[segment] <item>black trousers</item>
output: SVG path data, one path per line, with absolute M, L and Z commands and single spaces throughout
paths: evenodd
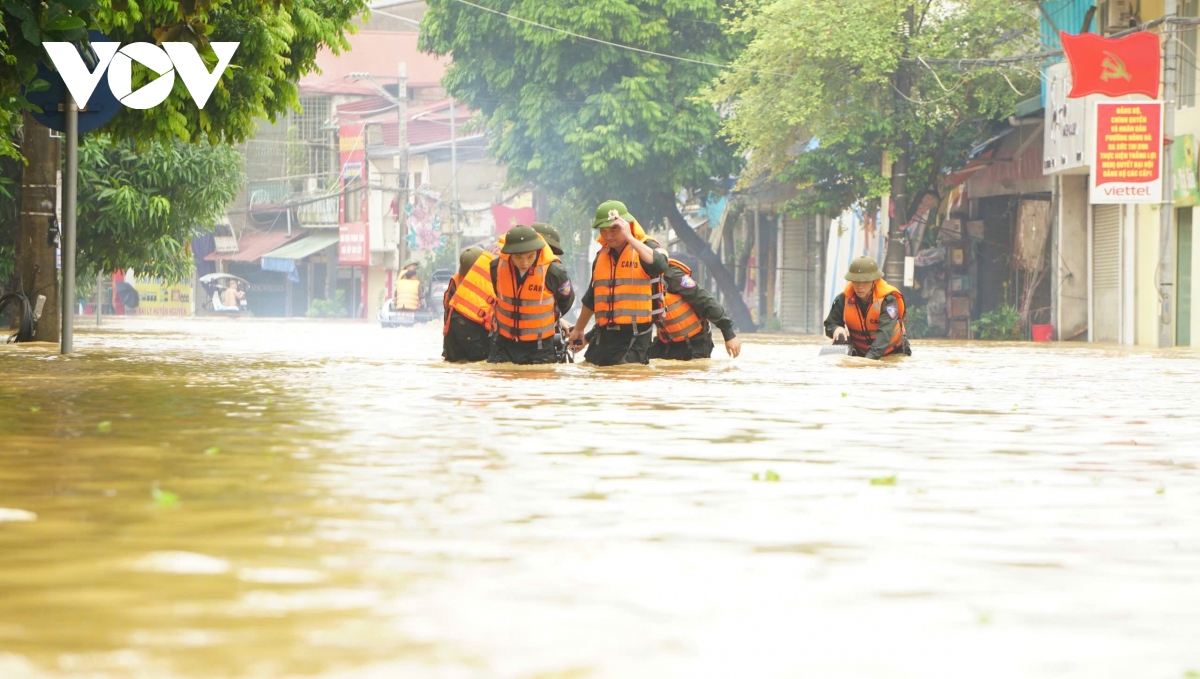
M 455 310 L 450 310 L 451 314 L 449 328 L 443 339 L 443 358 L 448 362 L 474 362 L 488 360 L 490 347 L 490 339 L 489 334 L 482 324 L 470 320 L 463 316 Z
M 680 360 L 706 359 L 711 357 L 715 346 L 711 330 L 706 330 L 686 341 L 670 343 L 655 340 L 652 344 L 650 351 L 650 359 Z
M 550 364 L 558 362 L 554 347 L 554 337 L 542 340 L 540 349 L 537 341 L 516 341 L 497 335 L 493 340 L 490 353 L 487 359 L 489 363 L 511 363 L 524 365 L 541 364 Z
M 588 345 L 585 355 L 585 360 L 598 366 L 607 366 L 631 363 L 648 364 L 653 325 L 638 326 L 632 325 L 613 326 L 609 325 L 602 328 L 595 327 L 587 333 Z

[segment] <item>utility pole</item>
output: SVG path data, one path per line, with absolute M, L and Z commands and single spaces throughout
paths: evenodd
M 451 97 L 450 120 L 452 179 L 452 225 L 454 240 L 454 250 L 456 254 L 460 252 L 459 207 L 459 194 L 457 152 L 456 116 L 456 101 Z
M 61 336 L 60 353 L 65 355 L 73 352 L 73 332 L 75 308 L 75 289 L 77 210 L 78 152 L 78 121 L 79 109 L 73 96 L 68 91 L 65 114 L 66 168 L 64 175 L 64 184 L 62 242 L 62 275 Z
M 1173 177 L 1172 154 L 1164 147 L 1161 151 L 1162 196 L 1160 210 L 1160 257 L 1157 287 L 1160 298 L 1159 303 L 1158 347 L 1173 347 L 1175 343 L 1172 302 L 1174 283 L 1175 251 Z M 1174 117 L 1177 95 L 1177 35 L 1167 30 L 1165 44 L 1164 65 L 1163 140 L 1174 142 Z M 1177 0 L 1165 0 L 1164 15 L 1169 20 L 1175 18 L 1177 11 Z
M 57 186 L 56 175 L 59 157 L 59 148 L 49 129 L 36 120 L 27 110 L 23 116 L 22 152 L 28 160 L 22 174 L 21 207 L 17 225 L 16 268 L 19 279 L 18 289 L 28 296 L 31 304 L 35 304 L 39 294 L 47 298 L 34 337 L 35 341 L 58 342 L 60 338 L 60 299 L 56 263 L 56 241 L 50 229 L 56 218 L 55 209 Z
M 397 168 L 398 172 L 397 213 L 398 254 L 397 271 L 399 272 L 407 258 L 407 219 L 405 208 L 414 187 L 409 186 L 409 150 L 407 138 L 407 66 L 405 62 L 401 62 L 398 67 L 398 88 L 395 102 L 397 107 L 397 141 L 398 147 Z
M 900 229 L 907 223 L 908 213 L 907 176 L 910 161 L 905 136 L 901 131 L 902 143 L 898 149 L 891 170 L 891 208 L 895 215 L 889 221 L 888 245 L 883 266 L 884 277 L 894 285 L 902 285 L 904 270 L 905 252 Z M 909 106 L 908 98 L 911 92 L 911 79 L 902 60 L 897 68 L 895 79 L 897 109 L 905 109 Z M 915 19 L 914 8 L 911 3 L 904 13 L 904 21 L 908 29 L 906 40 L 911 40 Z

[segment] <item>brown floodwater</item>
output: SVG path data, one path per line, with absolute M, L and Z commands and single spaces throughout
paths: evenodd
M 1087 345 L 917 342 L 913 358 L 875 362 L 817 355 L 817 338 L 748 337 L 740 359 L 616 368 L 442 365 L 439 327 L 387 330 L 360 323 L 120 319 L 77 335 L 78 353 L 63 358 L 47 345 L 0 346 L 0 678 L 53 677 L 398 677 L 551 679 L 598 677 L 1041 678 L 1200 677 L 1200 352 Z

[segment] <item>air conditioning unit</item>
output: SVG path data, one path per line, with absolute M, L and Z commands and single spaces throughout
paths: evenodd
M 1111 30 L 1118 30 L 1128 28 L 1135 25 L 1139 22 L 1136 0 L 1108 0 L 1107 5 L 1107 12 L 1106 29 Z

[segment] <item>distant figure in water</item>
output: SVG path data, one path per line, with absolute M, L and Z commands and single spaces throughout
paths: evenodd
M 843 292 L 838 294 L 824 323 L 825 334 L 835 341 L 848 340 L 855 356 L 877 359 L 893 353 L 912 355 L 905 331 L 905 305 L 903 297 L 898 289 L 886 283 L 876 261 L 869 257 L 859 257 L 852 262 L 845 278 L 849 283 Z

